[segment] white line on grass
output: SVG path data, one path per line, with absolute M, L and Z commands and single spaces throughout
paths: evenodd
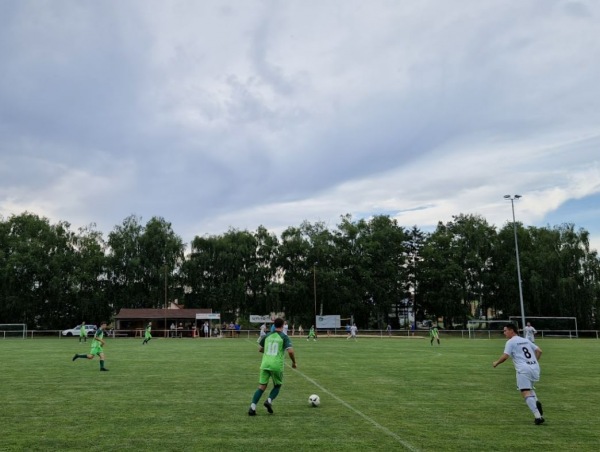
M 327 394 L 339 402 L 347 408 L 354 412 L 373 425 L 396 440 L 408 450 L 415 452 L 420 451 L 416 447 L 412 445 L 387 428 L 383 426 L 371 418 L 355 408 L 345 401 L 327 389 L 311 378 L 301 372 L 297 369 L 293 370 L 318 388 L 323 392 Z M 290 368 L 289 364 L 287 364 Z

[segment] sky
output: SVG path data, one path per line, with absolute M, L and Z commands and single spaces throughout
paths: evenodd
M 523 196 L 514 205 L 516 220 L 527 226 L 543 227 L 571 223 L 590 232 L 592 249 L 600 249 L 600 3 L 594 0 L 419 0 L 96 0 L 2 0 L 0 12 L 0 214 L 4 219 L 27 211 L 78 228 L 93 224 L 106 235 L 133 214 L 144 224 L 154 216 L 165 218 L 187 244 L 196 236 L 219 235 L 231 229 L 256 231 L 260 225 L 279 235 L 286 227 L 319 222 L 334 230 L 347 213 L 355 220 L 384 214 L 396 219 L 401 226 L 428 231 L 460 214 L 477 214 L 499 228 L 512 221 L 511 202 L 503 198 L 506 194 Z

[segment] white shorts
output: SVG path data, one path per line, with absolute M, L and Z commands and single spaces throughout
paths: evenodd
M 533 389 L 535 382 L 539 381 L 540 373 L 539 369 L 530 369 L 523 370 L 519 371 L 516 374 L 517 386 L 518 390 L 522 390 Z

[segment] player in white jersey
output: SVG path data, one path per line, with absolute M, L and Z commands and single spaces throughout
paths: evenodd
M 526 326 L 523 330 L 526 338 L 532 342 L 535 342 L 535 335 L 537 332 L 530 322 L 529 323 L 528 321 Z
M 503 353 L 499 359 L 493 362 L 494 369 L 500 364 L 504 362 L 510 357 L 513 361 L 516 373 L 517 386 L 530 410 L 534 415 L 536 425 L 544 424 L 542 405 L 537 399 L 533 383 L 539 381 L 540 373 L 540 367 L 538 362 L 542 354 L 542 350 L 528 339 L 519 337 L 515 324 L 509 324 L 504 327 L 504 334 L 507 340 Z
M 284 322 L 283 328 L 283 332 L 285 335 L 289 335 L 288 334 L 289 327 L 287 322 Z
M 266 337 L 267 331 L 266 333 L 267 328 L 265 323 L 263 323 L 260 328 L 260 332 L 259 337 L 257 341 L 258 343 L 265 335 Z
M 350 331 L 350 333 L 347 339 L 354 338 L 352 339 L 356 340 L 357 331 L 358 329 L 355 323 L 351 326 Z

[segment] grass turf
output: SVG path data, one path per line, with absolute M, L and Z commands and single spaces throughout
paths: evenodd
M 595 388 L 600 368 L 598 340 L 538 339 L 544 353 L 541 360 L 542 378 L 536 389 L 544 407 L 547 423 L 535 427 L 532 415 L 516 389 L 514 369 L 510 360 L 493 370 L 491 363 L 503 352 L 504 340 L 442 339 L 441 347 L 430 345 L 428 340 L 407 338 L 322 339 L 312 342 L 293 336 L 299 369 L 286 368 L 284 385 L 273 405 L 276 414 L 268 415 L 260 400 L 256 418 L 246 414 L 256 386 L 261 356 L 253 339 L 154 339 L 146 346 L 137 339 L 108 339 L 105 349 L 108 372 L 99 372 L 98 359 L 70 361 L 74 353 L 87 353 L 90 344 L 80 344 L 77 339 L 13 339 L 0 341 L 1 450 L 61 451 L 140 450 L 204 450 L 251 451 L 271 448 L 304 451 L 412 450 L 417 451 L 527 451 L 597 450 L 600 438 L 596 423 L 600 396 Z M 314 392 L 321 396 L 321 407 L 310 408 L 306 399 Z

